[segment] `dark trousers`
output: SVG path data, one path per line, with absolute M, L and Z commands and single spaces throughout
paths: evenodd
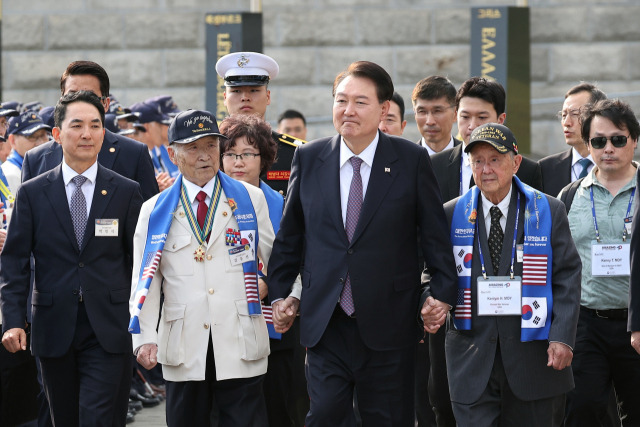
M 130 353 L 114 354 L 106 352 L 100 345 L 91 326 L 83 303 L 79 303 L 76 329 L 73 341 L 67 353 L 63 356 L 54 358 L 40 357 L 40 362 L 44 389 L 49 402 L 52 421 L 55 426 L 103 426 L 108 427 L 125 426 L 131 378 L 132 361 Z
M 0 345 L 0 426 L 14 426 L 37 419 L 37 401 L 36 397 L 39 390 L 36 378 L 37 373 L 35 361 L 29 350 L 29 340 L 26 351 L 11 353 L 6 350 L 4 346 Z M 31 335 L 27 335 L 28 341 Z
M 176 427 L 211 426 L 211 419 L 217 419 L 217 427 L 244 427 L 248 426 L 263 427 L 268 427 L 267 415 L 262 387 L 263 375 L 253 377 L 217 381 L 216 376 L 214 354 L 210 338 L 207 354 L 206 367 L 206 376 L 204 381 L 186 381 L 180 382 L 166 381 L 166 419 L 168 427 Z M 212 410 L 217 412 L 212 418 Z
M 452 403 L 453 411 L 459 427 L 561 427 L 564 413 L 565 399 L 564 394 L 549 398 L 530 401 L 524 401 L 517 398 L 513 393 L 508 383 L 498 346 L 494 363 L 487 386 L 478 401 L 471 404 Z
M 416 345 L 415 360 L 415 407 L 417 427 L 436 427 L 436 418 L 430 402 L 428 388 L 430 366 L 429 349 L 429 337 L 425 336 L 424 341 Z
M 445 351 L 445 345 L 446 329 L 443 325 L 435 334 L 429 334 L 430 371 L 429 376 L 428 390 L 430 400 L 436 419 L 436 423 L 438 427 L 456 427 L 456 423 L 450 399 Z
M 295 427 L 294 419 L 295 413 L 293 394 L 293 372 L 294 352 L 294 348 L 285 348 L 287 349 L 272 350 L 268 358 L 268 370 L 264 377 L 263 388 L 269 423 L 270 426 Z
M 331 319 L 323 336 L 316 346 L 307 349 L 307 359 L 306 374 L 311 405 L 306 421 L 306 427 L 344 426 L 353 427 L 355 423 L 353 404 L 353 391 L 357 389 L 358 409 L 364 426 L 414 426 L 414 346 L 399 350 L 379 351 L 370 349 L 362 342 L 355 319 L 349 318 L 338 308 Z
M 613 384 L 617 395 L 622 417 L 622 426 L 640 426 L 640 355 L 630 346 L 630 335 L 627 331 L 627 318 L 611 319 L 598 317 L 595 313 L 581 306 L 572 366 L 576 388 L 568 393 L 565 426 L 594 426 L 611 425 L 606 414 Z

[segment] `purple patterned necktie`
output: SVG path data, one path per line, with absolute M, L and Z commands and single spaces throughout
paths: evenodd
M 363 201 L 363 188 L 362 179 L 360 173 L 360 167 L 363 160 L 354 156 L 349 159 L 353 168 L 353 175 L 349 192 L 347 207 L 345 229 L 349 242 L 352 240 L 358 221 Z M 340 305 L 346 314 L 352 316 L 355 310 L 352 294 L 349 272 L 348 272 L 340 298 Z
M 87 207 L 86 200 L 82 191 L 81 186 L 86 182 L 87 178 L 81 175 L 76 175 L 72 180 L 76 187 L 71 197 L 70 204 L 70 211 L 78 246 L 81 247 L 87 222 Z

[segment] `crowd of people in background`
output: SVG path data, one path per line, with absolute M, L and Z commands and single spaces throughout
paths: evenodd
M 308 142 L 306 117 L 294 108 L 281 113 L 274 128 L 264 119 L 272 98 L 268 83 L 280 73 L 276 60 L 255 52 L 235 52 L 220 58 L 215 69 L 225 82 L 224 103 L 228 116 L 220 122 L 209 111 L 179 108 L 171 95 L 156 96 L 124 107 L 111 92 L 108 74 L 97 62 L 71 62 L 60 78 L 61 97 L 55 106 L 9 101 L 0 103 L 0 195 L 4 225 L 0 231 L 0 302 L 3 336 L 0 351 L 0 426 L 117 426 L 134 422 L 137 412 L 165 401 L 168 426 L 581 426 L 640 426 L 640 283 L 637 188 L 640 178 L 634 158 L 640 127 L 634 112 L 625 100 L 611 99 L 593 83 L 580 82 L 568 89 L 558 115 L 568 149 L 539 160 L 524 157 L 508 124 L 505 90 L 499 82 L 473 76 L 456 88 L 446 76 L 427 76 L 412 90 L 411 105 L 421 139 L 404 140 L 406 107 L 387 72 L 374 62 L 355 61 L 336 76 L 332 89 L 335 135 Z

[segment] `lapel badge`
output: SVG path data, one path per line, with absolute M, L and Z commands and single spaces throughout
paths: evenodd
M 117 150 L 113 147 L 111 147 L 109 150 L 109 152 L 113 153 Z
M 184 216 L 185 218 L 185 213 L 182 209 L 179 213 L 179 217 L 183 218 Z
M 390 173 L 390 168 L 386 167 L 384 169 L 385 173 Z
M 107 195 L 107 191 L 106 190 L 102 190 L 101 193 L 103 195 Z
M 231 207 L 232 212 L 236 210 L 237 209 L 237 205 L 234 199 L 230 198 L 227 200 L 227 204 L 228 202 L 230 209 Z
M 222 214 L 224 217 L 227 217 L 228 213 L 225 211 L 223 211 Z

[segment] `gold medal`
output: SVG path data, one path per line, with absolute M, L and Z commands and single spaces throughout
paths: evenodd
M 194 259 L 198 262 L 202 262 L 204 261 L 205 251 L 202 245 L 198 247 L 194 253 Z

